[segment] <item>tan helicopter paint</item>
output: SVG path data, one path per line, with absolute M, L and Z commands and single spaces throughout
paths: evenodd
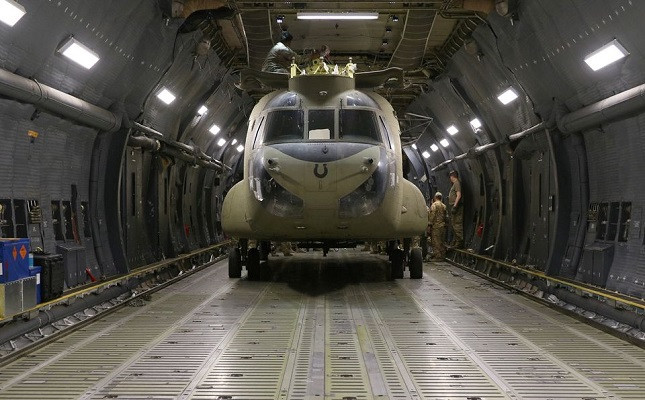
M 400 136 L 400 128 L 392 107 L 384 98 L 373 92 L 369 92 L 370 97 L 377 102 L 382 111 L 382 116 L 390 133 L 393 149 L 387 149 L 388 154 L 395 154 L 395 173 L 388 177 L 386 194 L 380 206 L 370 215 L 353 218 L 339 218 L 338 201 L 361 185 L 374 171 L 380 159 L 379 146 L 370 147 L 350 157 L 327 163 L 328 173 L 324 179 L 319 179 L 313 174 L 315 163 L 298 160 L 270 147 L 264 146 L 254 149 L 255 124 L 268 102 L 283 91 L 276 91 L 262 98 L 251 113 L 244 154 L 244 179 L 231 189 L 224 200 L 222 211 L 222 225 L 224 232 L 237 238 L 265 240 L 341 240 L 394 239 L 421 235 L 427 226 L 427 211 L 423 196 L 417 187 L 403 178 Z M 275 216 L 264 209 L 251 190 L 249 166 L 252 155 L 259 151 L 264 151 L 264 166 L 277 183 L 304 201 L 304 210 L 301 218 L 286 218 Z M 303 108 L 338 108 L 347 91 L 354 90 L 354 78 L 340 75 L 302 75 L 289 79 L 289 89 L 301 95 Z M 274 161 L 271 166 L 267 162 L 270 158 Z M 373 165 L 365 161 L 373 158 Z
M 319 163 L 307 162 L 293 158 L 273 148 L 265 148 L 265 155 L 264 166 L 276 182 L 292 193 L 305 200 L 305 204 L 310 204 L 306 200 L 313 202 L 318 198 L 325 197 L 341 198 L 349 194 L 361 185 L 376 169 L 380 157 L 379 146 L 373 146 L 343 160 L 333 162 L 325 163 L 326 174 L 322 179 L 315 176 L 314 171 L 322 169 Z M 269 159 L 273 161 L 271 166 L 267 163 Z M 367 163 L 369 159 L 373 160 L 372 164 Z M 331 206 L 335 207 L 333 201 Z

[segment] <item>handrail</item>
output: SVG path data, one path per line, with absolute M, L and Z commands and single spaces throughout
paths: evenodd
M 609 291 L 605 289 L 592 285 L 585 284 L 580 282 L 575 282 L 566 278 L 550 276 L 539 270 L 534 270 L 503 261 L 470 252 L 465 250 L 457 249 L 451 249 L 456 253 L 460 253 L 475 258 L 489 262 L 530 275 L 557 283 L 579 290 L 586 292 L 644 310 L 645 310 L 645 301 L 642 299 Z
M 200 254 L 214 250 L 220 247 L 229 245 L 233 241 L 227 240 L 195 251 L 190 253 L 183 254 L 177 257 L 167 259 L 135 269 L 126 274 L 117 276 L 112 279 L 81 287 L 55 299 L 39 304 L 34 307 L 0 319 L 0 324 L 24 315 L 29 315 L 33 312 L 37 312 L 41 309 L 46 309 L 51 306 L 64 303 L 71 299 L 84 296 L 92 293 L 98 290 L 108 288 L 125 280 L 144 275 L 156 270 L 167 267 L 172 264 Z

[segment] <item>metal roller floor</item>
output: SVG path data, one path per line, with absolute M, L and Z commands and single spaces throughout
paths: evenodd
M 424 264 L 424 280 L 384 281 L 385 258 L 343 249 L 323 259 L 320 252 L 271 259 L 272 280 L 265 282 L 228 279 L 225 261 L 200 272 L 154 294 L 151 301 L 139 307 L 125 307 L 0 369 L 0 399 L 59 399 L 76 398 L 99 399 L 406 399 L 641 399 L 645 398 L 645 350 L 444 263 Z

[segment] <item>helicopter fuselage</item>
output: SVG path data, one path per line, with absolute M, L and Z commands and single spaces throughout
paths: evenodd
M 389 102 L 374 92 L 354 89 L 354 78 L 334 75 L 302 75 L 289 79 L 289 89 L 272 92 L 261 99 L 251 113 L 245 146 L 244 163 L 244 179 L 231 188 L 224 201 L 222 212 L 222 226 L 225 233 L 238 238 L 265 240 L 311 241 L 316 240 L 384 240 L 415 236 L 423 233 L 427 224 L 427 211 L 423 196 L 417 187 L 403 177 L 399 123 Z

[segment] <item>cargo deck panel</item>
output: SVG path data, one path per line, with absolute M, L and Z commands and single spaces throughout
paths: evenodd
M 445 263 L 425 263 L 423 280 L 384 281 L 386 257 L 342 249 L 323 258 L 320 251 L 270 259 L 271 279 L 263 283 L 228 278 L 224 261 L 153 294 L 151 301 L 122 308 L 3 367 L 0 371 L 0 399 L 135 398 L 171 399 L 487 399 L 601 399 L 605 398 L 642 399 L 645 392 L 645 351 L 633 345 Z

